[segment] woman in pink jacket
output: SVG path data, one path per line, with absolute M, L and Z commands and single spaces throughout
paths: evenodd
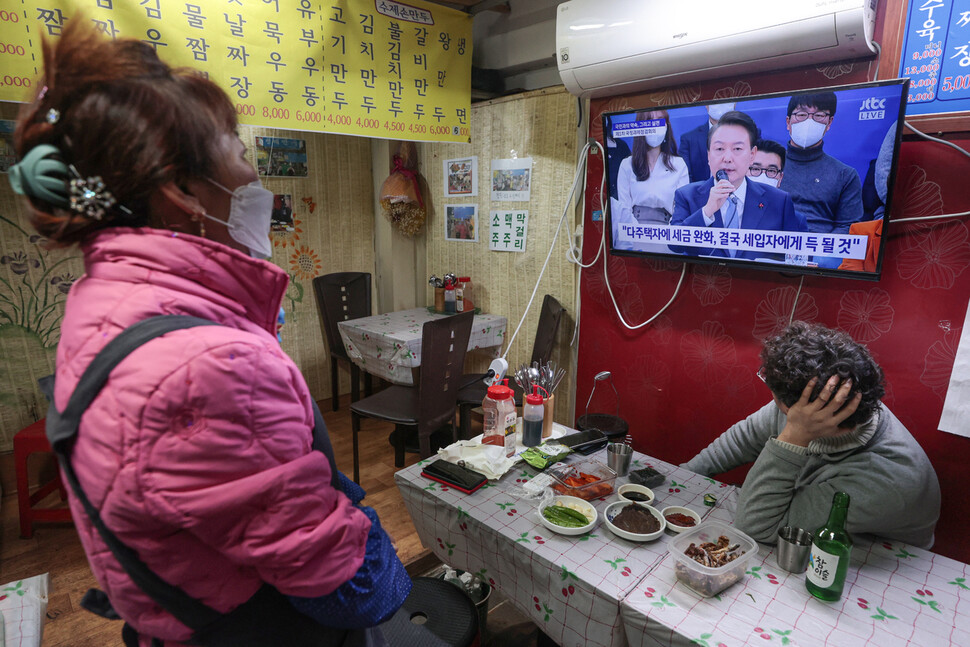
M 373 510 L 356 505 L 364 493 L 345 478 L 341 489 L 328 456 L 312 449 L 313 401 L 298 368 L 280 348 L 276 335 L 277 317 L 288 281 L 285 271 L 266 261 L 272 193 L 262 188 L 238 136 L 234 105 L 216 85 L 190 70 L 171 70 L 143 42 L 104 39 L 76 18 L 54 44 L 45 43 L 42 88 L 22 113 L 16 132 L 17 153 L 23 160 L 10 175 L 16 189 L 30 198 L 35 228 L 55 246 L 81 245 L 86 273 L 70 290 L 57 351 L 55 406 L 62 410 L 91 359 L 127 326 L 159 314 L 193 315 L 221 324 L 170 332 L 138 348 L 116 367 L 82 418 L 71 461 L 80 484 L 105 523 L 156 574 L 222 614 L 233 611 L 267 585 L 321 625 L 334 628 L 332 644 L 363 644 L 376 636 L 360 630 L 387 619 L 406 597 L 411 584 Z M 125 644 L 180 644 L 191 639 L 194 632 L 148 598 L 120 566 L 74 496 L 69 499 L 80 538 L 98 582 L 127 626 Z

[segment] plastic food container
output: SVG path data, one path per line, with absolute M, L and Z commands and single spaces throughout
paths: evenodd
M 591 500 L 607 496 L 613 493 L 616 473 L 604 464 L 593 460 L 586 460 L 570 464 L 561 464 L 549 469 L 548 472 L 554 480 L 551 487 L 557 494 L 572 496 L 587 500 Z
M 703 597 L 713 597 L 743 577 L 751 560 L 758 554 L 758 545 L 754 540 L 734 527 L 719 521 L 707 521 L 695 528 L 677 535 L 670 540 L 668 547 L 675 560 L 675 572 L 678 580 Z M 727 536 L 730 546 L 738 545 L 738 551 L 745 551 L 736 559 L 720 567 L 710 567 L 701 564 L 684 553 L 691 543 L 698 545 L 707 542 L 717 543 L 720 535 Z

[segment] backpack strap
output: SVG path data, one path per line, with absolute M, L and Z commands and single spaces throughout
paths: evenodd
M 57 411 L 53 397 L 53 378 L 41 379 L 41 387 L 50 400 L 46 425 L 46 434 L 57 456 L 64 476 L 104 542 L 135 584 L 157 604 L 195 632 L 203 632 L 223 622 L 226 616 L 191 596 L 181 589 L 164 581 L 139 558 L 136 552 L 120 540 L 104 523 L 98 511 L 86 496 L 71 465 L 70 457 L 82 415 L 103 387 L 111 371 L 134 350 L 151 340 L 172 331 L 201 326 L 221 325 L 206 319 L 180 315 L 160 315 L 139 322 L 126 329 L 106 345 L 95 357 L 82 375 L 63 412 Z M 313 405 L 315 422 L 313 447 L 326 455 L 331 466 L 333 486 L 339 489 L 339 477 L 336 468 L 331 444 L 319 409 L 314 401 Z

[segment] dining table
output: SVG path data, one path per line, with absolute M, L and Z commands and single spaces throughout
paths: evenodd
M 421 365 L 422 331 L 423 323 L 451 315 L 436 312 L 425 307 L 398 311 L 338 322 L 338 329 L 348 355 L 352 361 L 365 371 L 396 384 L 411 386 L 415 384 L 415 372 Z M 505 338 L 508 318 L 500 315 L 476 312 L 468 344 L 468 351 L 479 351 L 491 358 L 499 357 Z
M 804 574 L 790 574 L 776 566 L 773 546 L 760 544 L 741 579 L 712 598 L 702 597 L 677 579 L 668 545 L 674 535 L 669 529 L 656 541 L 640 543 L 616 537 L 603 522 L 604 509 L 618 497 L 615 493 L 590 501 L 599 512 L 598 525 L 586 535 L 568 536 L 549 531 L 538 519 L 535 482 L 546 476 L 522 462 L 471 495 L 420 476 L 430 458 L 395 473 L 395 479 L 422 543 L 448 566 L 476 574 L 498 591 L 557 644 L 570 647 L 597 646 L 699 645 L 703 647 L 827 645 L 970 645 L 970 566 L 899 542 L 859 537 L 855 542 L 845 591 L 837 603 L 818 601 L 806 591 Z M 635 451 L 630 470 L 651 466 L 665 476 L 664 484 L 653 488 L 657 510 L 672 505 L 687 506 L 701 517 L 701 524 L 712 519 L 733 525 L 739 491 L 737 487 Z M 572 455 L 565 462 L 592 460 L 606 464 L 605 448 L 587 457 Z M 617 477 L 614 488 L 630 481 L 628 477 Z

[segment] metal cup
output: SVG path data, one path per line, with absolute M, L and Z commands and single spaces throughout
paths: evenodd
M 607 464 L 609 468 L 616 472 L 617 476 L 626 476 L 629 471 L 631 463 L 633 450 L 630 446 L 623 444 L 613 443 L 608 445 L 607 450 Z
M 812 535 L 805 530 L 797 527 L 786 526 L 779 529 L 776 553 L 776 560 L 779 567 L 791 573 L 804 573 L 807 567 L 812 543 Z

